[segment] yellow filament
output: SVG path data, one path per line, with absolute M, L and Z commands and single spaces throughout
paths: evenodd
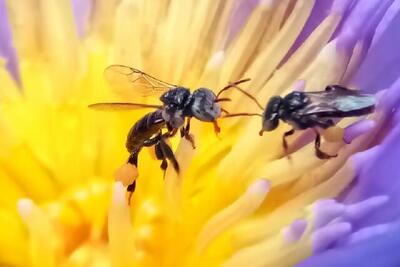
M 279 31 L 281 27 L 282 23 L 285 18 L 284 16 L 289 4 L 290 4 L 290 0 L 283 0 L 279 1 L 273 1 L 275 6 L 274 11 L 270 20 L 269 26 L 268 27 L 264 34 L 264 35 L 260 44 L 260 49 L 264 48 Z
M 267 99 L 269 96 L 290 90 L 290 84 L 294 82 L 307 64 L 311 64 L 313 60 L 326 44 L 334 31 L 339 21 L 340 17 L 336 15 L 330 15 L 317 27 L 307 39 L 280 69 L 277 70 L 269 81 L 264 86 L 259 95 L 259 99 Z
M 363 58 L 363 54 L 365 47 L 365 46 L 364 42 L 360 41 L 358 41 L 355 46 L 346 70 L 346 72 L 343 78 L 342 79 L 344 84 L 346 84 L 355 73 L 362 62 Z
M 271 75 L 273 71 L 282 59 L 285 56 L 291 45 L 303 27 L 309 15 L 314 4 L 314 0 L 308 1 L 301 0 L 296 2 L 294 10 L 282 28 L 268 45 L 258 56 L 250 67 L 246 72 L 245 76 L 254 77 L 254 79 L 251 85 L 252 88 L 252 92 L 258 91 L 267 78 Z
M 45 56 L 48 57 L 52 66 L 52 70 L 57 69 L 56 78 L 65 77 L 74 77 L 81 66 L 78 56 L 79 47 L 78 38 L 73 20 L 72 8 L 70 1 L 64 0 L 39 0 L 40 18 L 38 27 L 41 33 L 41 45 L 45 52 L 46 50 Z M 63 57 L 63 63 L 59 65 L 59 59 Z M 67 86 L 67 84 L 63 84 L 59 86 Z M 61 31 L 58 29 L 64 29 Z
M 121 183 L 115 183 L 112 204 L 108 216 L 109 247 L 112 266 L 117 267 L 134 266 L 135 241 L 131 222 L 131 218 L 125 197 L 125 189 Z
M 142 35 L 139 26 L 141 22 L 139 5 L 138 0 L 124 0 L 119 4 L 116 15 L 115 32 L 115 53 L 112 64 L 121 64 L 134 67 L 142 70 L 141 43 L 141 39 Z
M 58 239 L 56 238 L 54 228 L 51 221 L 41 209 L 34 204 L 31 200 L 23 199 L 18 202 L 18 206 L 19 212 L 27 227 L 29 232 L 29 242 L 30 250 L 31 266 L 36 267 L 56 267 L 57 241 Z
M 264 32 L 268 25 L 269 19 L 272 9 L 272 1 L 268 0 L 269 1 L 262 1 L 253 12 L 247 23 L 242 30 L 243 31 L 233 43 L 230 47 L 227 53 L 228 55 L 223 73 L 223 77 L 222 81 L 229 81 L 238 80 L 243 71 L 247 66 L 256 49 L 261 37 L 260 32 Z
M 217 237 L 220 233 L 240 220 L 248 216 L 256 210 L 265 198 L 269 190 L 269 183 L 265 180 L 258 180 L 251 185 L 248 189 L 240 198 L 230 205 L 215 215 L 205 224 L 198 237 L 197 246 L 197 250 L 200 254 L 204 251 L 211 241 Z
M 16 47 L 21 58 L 28 57 L 36 57 L 39 49 L 39 44 L 38 23 L 40 15 L 39 11 L 37 7 L 39 0 L 27 0 L 19 1 L 7 0 L 6 3 L 9 14 L 9 18 L 13 32 L 13 36 L 15 40 Z

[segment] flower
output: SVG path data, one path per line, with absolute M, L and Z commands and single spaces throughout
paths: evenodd
M 7 60 L 0 67 L 0 126 L 2 130 L 0 161 L 1 188 L 0 201 L 0 263 L 13 266 L 243 266 L 326 266 L 354 252 L 358 255 L 351 264 L 359 267 L 365 260 L 362 254 L 371 249 L 381 257 L 380 248 L 392 247 L 399 242 L 389 234 L 396 231 L 396 186 L 392 186 L 397 168 L 386 160 L 397 158 L 398 106 L 400 94 L 396 53 L 397 40 L 393 32 L 397 26 L 398 1 L 312 1 L 308 0 L 216 1 L 149 1 L 133 0 L 111 1 L 40 1 L 33 2 L 0 1 L 0 55 Z M 131 65 L 166 81 L 195 88 L 201 86 L 217 90 L 232 81 L 248 76 L 252 81 L 242 86 L 264 104 L 272 95 L 288 93 L 292 90 L 315 89 L 338 83 L 376 93 L 378 102 L 375 113 L 365 118 L 344 119 L 324 134 L 323 150 L 339 157 L 323 161 L 315 157 L 312 131 L 299 132 L 289 139 L 290 158 L 286 157 L 282 147 L 282 135 L 289 127 L 283 124 L 276 130 L 259 138 L 260 120 L 255 118 L 239 118 L 219 121 L 223 133 L 218 137 L 214 136 L 212 125 L 194 121 L 192 129 L 198 144 L 194 151 L 188 141 L 177 138 L 171 140 L 182 170 L 180 177 L 169 168 L 164 176 L 151 150 L 143 150 L 139 159 L 137 188 L 128 206 L 123 183 L 113 181 L 114 172 L 128 157 L 123 145 L 128 128 L 145 112 L 110 114 L 90 111 L 86 106 L 94 102 L 120 100 L 102 79 L 104 68 L 113 63 Z M 237 92 L 231 92 L 227 110 L 259 112 L 254 104 Z M 371 238 L 384 238 L 379 243 L 371 245 Z M 391 263 L 397 260 L 391 253 Z

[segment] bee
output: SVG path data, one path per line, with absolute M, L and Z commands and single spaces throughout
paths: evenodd
M 291 125 L 292 129 L 284 133 L 282 140 L 285 151 L 288 147 L 286 139 L 290 135 L 294 134 L 296 130 L 302 130 L 312 128 L 317 136 L 314 144 L 316 156 L 321 159 L 328 159 L 338 155 L 329 155 L 320 150 L 321 138 L 316 127 L 326 129 L 335 125 L 334 118 L 342 118 L 366 115 L 372 113 L 375 107 L 375 96 L 368 94 L 364 94 L 358 91 L 352 90 L 339 85 L 328 85 L 324 91 L 306 92 L 295 91 L 290 93 L 284 97 L 276 96 L 271 97 L 266 106 L 262 115 L 262 128 L 259 134 L 262 135 L 264 131 L 271 131 L 277 128 L 279 124 L 279 119 Z
M 195 149 L 194 139 L 190 133 L 190 122 L 192 118 L 205 122 L 213 123 L 215 132 L 219 134 L 220 130 L 216 120 L 221 117 L 221 112 L 230 113 L 220 106 L 220 102 L 229 101 L 231 99 L 220 97 L 222 93 L 230 89 L 235 88 L 247 96 L 252 96 L 237 86 L 240 84 L 248 81 L 251 79 L 243 79 L 229 84 L 223 88 L 216 94 L 211 90 L 207 88 L 199 88 L 191 92 L 189 88 L 184 87 L 162 81 L 140 70 L 130 67 L 122 65 L 112 65 L 105 69 L 105 78 L 116 92 L 123 95 L 133 95 L 147 96 L 160 94 L 161 105 L 127 102 L 120 102 L 98 103 L 89 105 L 89 108 L 97 110 L 131 110 L 147 108 L 154 110 L 146 114 L 133 125 L 128 133 L 125 146 L 130 154 L 127 163 L 138 166 L 138 157 L 139 153 L 143 147 L 154 147 L 156 158 L 161 161 L 161 169 L 165 171 L 168 166 L 169 161 L 177 173 L 179 173 L 179 164 L 167 139 L 176 135 L 179 129 L 181 136 L 188 140 Z M 127 190 L 131 195 L 135 190 L 136 184 L 136 178 L 132 183 L 128 185 Z M 251 114 L 241 113 L 240 114 L 230 114 L 233 116 L 245 116 Z

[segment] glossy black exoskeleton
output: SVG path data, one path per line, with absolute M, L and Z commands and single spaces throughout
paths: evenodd
M 230 101 L 230 98 L 219 98 L 221 93 L 231 88 L 235 88 L 251 98 L 251 96 L 238 87 L 238 84 L 249 81 L 249 79 L 240 80 L 229 84 L 216 95 L 212 90 L 205 88 L 199 88 L 192 92 L 187 88 L 167 83 L 159 80 L 137 69 L 121 65 L 112 65 L 106 69 L 105 74 L 106 78 L 118 93 L 133 90 L 141 96 L 147 96 L 158 92 L 162 93 L 159 98 L 163 105 L 153 105 L 138 103 L 121 102 L 115 103 L 96 103 L 88 107 L 99 110 L 129 110 L 143 108 L 152 108 L 156 110 L 145 115 L 132 126 L 128 134 L 126 142 L 126 147 L 130 155 L 127 162 L 137 167 L 139 153 L 143 147 L 150 147 L 154 146 L 156 156 L 161 162 L 161 169 L 166 170 L 168 165 L 168 161 L 172 163 L 173 168 L 179 173 L 179 164 L 170 146 L 165 140 L 173 136 L 180 130 L 181 136 L 185 138 L 192 143 L 193 148 L 195 147 L 193 138 L 190 132 L 190 122 L 191 118 L 195 118 L 201 121 L 213 123 L 215 131 L 219 133 L 219 128 L 217 124 L 217 120 L 221 115 L 221 111 L 228 113 L 227 111 L 220 107 L 219 102 Z M 126 188 L 130 192 L 135 191 L 136 180 Z M 229 114 L 233 116 L 249 115 L 245 113 L 238 114 Z
M 302 130 L 311 128 L 316 132 L 315 147 L 317 157 L 324 159 L 335 157 L 325 153 L 320 150 L 320 144 L 321 140 L 320 135 L 315 128 L 318 127 L 325 129 L 335 125 L 334 119 L 347 117 L 360 116 L 374 112 L 375 102 L 374 95 L 364 94 L 358 91 L 348 89 L 339 85 L 329 85 L 324 91 L 308 92 L 302 92 L 296 91 L 290 93 L 284 97 L 277 96 L 271 97 L 267 104 L 263 114 L 261 135 L 265 131 L 271 131 L 277 128 L 280 119 L 294 127 L 283 135 L 283 145 L 286 151 L 287 147 L 286 137 L 292 135 L 297 130 Z

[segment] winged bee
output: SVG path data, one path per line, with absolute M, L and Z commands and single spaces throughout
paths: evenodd
M 285 138 L 295 133 L 295 130 L 301 130 L 313 128 L 316 134 L 315 145 L 316 156 L 321 159 L 328 159 L 337 155 L 329 155 L 320 150 L 321 136 L 315 128 L 318 127 L 326 129 L 335 125 L 334 118 L 340 118 L 366 115 L 372 113 L 375 107 L 375 96 L 348 89 L 339 85 L 328 85 L 324 91 L 306 92 L 292 92 L 284 97 L 276 96 L 271 97 L 267 104 L 262 116 L 262 127 L 260 135 L 265 131 L 271 131 L 278 127 L 279 120 L 286 122 L 293 127 L 290 131 L 285 132 L 283 136 L 283 145 L 286 152 L 288 146 Z
M 251 98 L 248 93 L 239 88 L 237 85 L 248 81 L 251 79 L 244 79 L 229 84 L 220 90 L 218 94 L 214 94 L 212 90 L 205 88 L 199 88 L 191 92 L 189 88 L 184 87 L 164 82 L 140 70 L 126 66 L 120 65 L 112 65 L 105 69 L 105 78 L 112 86 L 116 92 L 125 95 L 129 94 L 134 95 L 148 96 L 162 93 L 160 98 L 161 104 L 148 104 L 128 102 L 98 103 L 89 105 L 90 108 L 98 110 L 132 110 L 146 108 L 154 109 L 154 111 L 146 114 L 133 125 L 128 133 L 125 146 L 130 154 L 127 162 L 137 167 L 139 153 L 143 147 L 154 147 L 157 159 L 161 161 L 161 169 L 166 170 L 170 161 L 175 171 L 179 173 L 179 164 L 170 146 L 166 141 L 169 138 L 174 136 L 180 130 L 181 137 L 186 138 L 192 145 L 195 149 L 194 141 L 190 132 L 190 119 L 195 118 L 204 122 L 210 122 L 214 124 L 214 128 L 217 134 L 220 130 L 217 123 L 217 119 L 221 117 L 221 112 L 230 113 L 219 106 L 219 102 L 230 101 L 230 99 L 220 97 L 220 94 L 232 88 L 235 88 Z M 129 193 L 134 192 L 136 185 L 136 179 L 126 188 Z M 236 116 L 251 115 L 244 113 L 232 114 L 232 116 Z

